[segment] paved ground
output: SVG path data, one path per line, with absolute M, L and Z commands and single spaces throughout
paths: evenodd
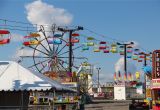
M 99 103 L 95 104 L 91 104 L 85 105 L 85 110 L 129 110 L 129 103 Z
M 85 110 L 129 110 L 129 103 L 131 103 L 131 100 L 120 100 L 122 101 L 114 100 L 93 100 L 93 103 L 95 104 L 91 104 L 85 105 Z

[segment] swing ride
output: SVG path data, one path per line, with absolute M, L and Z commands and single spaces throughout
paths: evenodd
M 8 30 L 4 30 L 0 29 L 0 45 L 2 45 L 10 43 L 11 36 L 9 31 Z
M 119 54 L 123 56 L 124 56 L 125 52 L 124 47 L 123 45 L 118 45 L 113 39 L 113 42 L 109 42 L 105 40 L 100 40 L 92 36 L 84 36 L 81 34 L 74 32 L 70 35 L 71 39 L 67 38 L 66 35 L 67 31 L 62 31 L 57 29 L 60 27 L 52 26 L 52 28 L 50 32 L 53 34 L 48 34 L 48 31 L 45 30 L 44 26 L 41 25 L 38 32 L 34 31 L 30 31 L 32 33 L 30 33 L 26 36 L 22 37 L 24 38 L 23 46 L 26 48 L 33 50 L 33 55 L 29 56 L 20 56 L 24 59 L 29 59 L 33 60 L 33 64 L 28 68 L 32 68 L 40 73 L 45 74 L 53 79 L 57 79 L 57 77 L 61 77 L 60 79 L 62 78 L 74 76 L 72 72 L 70 72 L 70 68 L 74 67 L 74 71 L 78 71 L 77 70 L 79 66 L 80 65 L 76 66 L 76 60 L 86 60 L 86 58 L 84 57 L 78 57 L 74 54 L 74 50 L 79 49 L 81 48 L 82 52 L 87 51 L 91 51 L 95 53 L 95 54 L 99 53 L 110 54 Z M 134 60 L 140 63 L 144 61 L 144 57 L 141 53 L 140 55 L 141 50 L 136 48 L 132 47 L 132 45 L 127 45 L 126 52 L 126 58 Z M 9 32 L 6 28 L 4 29 L 0 29 L 0 45 L 7 44 L 10 42 L 10 30 Z M 127 80 L 131 82 L 133 81 L 133 73 L 128 73 L 128 77 L 125 73 L 124 78 L 127 82 Z M 146 60 L 150 60 L 152 56 L 148 55 L 145 59 Z M 85 41 L 82 41 L 80 36 L 85 37 Z M 70 47 L 74 47 L 70 50 L 69 49 Z M 86 80 L 88 78 L 82 77 Z M 116 79 L 115 82 L 119 78 L 113 78 Z M 26 29 L 27 32 L 30 30 Z M 69 56 L 70 58 L 71 59 L 69 62 Z M 68 55 L 71 53 L 71 56 Z M 5 24 L 6 26 L 6 22 L 5 20 Z

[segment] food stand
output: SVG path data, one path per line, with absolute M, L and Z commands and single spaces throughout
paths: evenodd
M 152 55 L 152 62 L 153 60 L 152 65 L 153 68 L 152 73 L 151 87 L 152 91 L 152 99 L 153 97 L 152 106 L 153 110 L 160 110 L 160 50 L 155 50 Z

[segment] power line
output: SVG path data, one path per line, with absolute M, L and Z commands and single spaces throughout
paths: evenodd
M 37 32 L 36 27 L 37 29 L 39 28 L 43 25 L 45 27 L 51 27 L 54 25 L 40 24 L 33 24 L 25 22 L 17 21 L 13 20 L 3 19 L 0 18 L 0 22 L 1 21 L 5 23 L 2 25 L 0 23 L 0 26 L 2 26 L 6 29 L 13 30 L 24 31 L 28 32 L 27 31 L 33 32 L 33 30 L 34 28 Z M 91 30 L 87 28 L 84 28 L 84 30 L 87 30 L 89 32 L 99 36 L 103 38 L 107 38 L 113 41 L 114 42 L 121 42 L 123 43 L 127 41 L 124 41 L 110 37 L 96 32 Z M 26 26 L 12 25 L 8 25 L 7 22 L 15 23 L 24 25 L 28 25 Z M 67 28 L 72 27 L 76 27 L 74 26 L 56 26 L 59 27 L 65 27 Z M 141 47 L 140 47 L 141 49 L 147 52 L 151 52 L 150 51 Z M 45 32 L 53 32 L 50 30 L 45 30 Z M 102 41 L 98 39 L 94 37 L 95 40 L 98 41 Z M 82 34 L 82 36 L 86 37 L 86 35 Z M 110 43 L 111 45 L 111 42 L 107 42 Z
M 109 37 L 105 35 L 98 33 L 87 28 L 83 28 L 90 32 L 96 35 L 101 36 L 101 37 L 110 39 L 114 41 L 123 42 L 123 43 L 127 41 L 124 41 L 120 40 L 110 37 Z

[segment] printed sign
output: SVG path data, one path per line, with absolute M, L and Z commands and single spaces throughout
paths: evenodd
M 151 84 L 151 88 L 154 89 L 160 89 L 160 79 L 152 79 Z
M 64 82 L 66 83 L 61 83 L 67 87 L 73 88 L 77 87 L 77 82 Z
M 147 99 L 151 98 L 151 89 L 147 88 L 146 91 L 146 97 Z

